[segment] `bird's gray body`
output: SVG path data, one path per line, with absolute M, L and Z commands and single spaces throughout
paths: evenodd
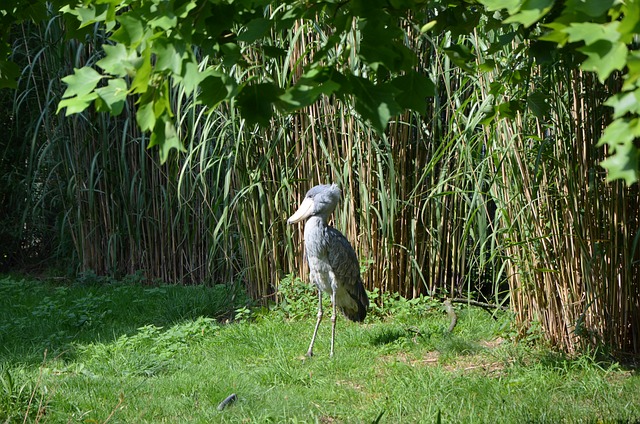
M 368 305 L 368 299 L 360 275 L 360 271 L 356 253 L 343 234 L 334 228 L 326 225 L 322 217 L 309 217 L 305 225 L 304 235 L 306 252 L 310 273 L 310 278 L 321 291 L 330 295 L 335 291 L 335 302 L 337 307 L 345 316 L 354 321 L 363 321 L 366 316 L 366 309 Z
M 327 222 L 330 215 L 334 210 L 340 198 L 340 190 L 336 184 L 315 186 L 307 193 L 303 202 L 297 212 L 289 218 L 288 223 L 295 223 L 306 219 L 304 235 L 306 255 L 310 271 L 310 279 L 318 287 L 319 299 L 318 319 L 307 355 L 311 356 L 314 343 L 318 328 L 323 315 L 321 298 L 323 291 L 331 296 L 333 310 L 332 325 L 331 356 L 334 348 L 336 309 L 340 310 L 348 319 L 355 321 L 361 321 L 365 319 L 369 301 L 360 274 L 360 270 L 356 253 L 344 235 L 334 228 L 329 226 Z

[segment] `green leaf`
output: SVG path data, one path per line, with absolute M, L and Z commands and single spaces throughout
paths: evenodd
M 87 4 L 86 6 L 78 8 L 78 15 L 82 22 L 81 27 L 92 25 L 98 21 L 103 21 L 107 18 L 108 10 L 108 4 Z
M 200 91 L 197 97 L 199 102 L 213 108 L 219 105 L 222 101 L 226 99 L 230 93 L 229 89 L 221 74 L 217 73 L 210 73 L 199 83 Z
M 67 76 L 61 79 L 68 85 L 63 95 L 63 98 L 69 98 L 75 96 L 81 97 L 93 91 L 96 86 L 103 76 L 92 68 L 88 67 L 79 68 L 74 68 L 74 74 Z
M 144 51 L 141 58 L 142 59 L 135 70 L 135 76 L 131 84 L 131 89 L 132 93 L 144 93 L 148 90 L 150 83 L 152 72 L 151 57 L 151 53 L 148 46 Z
M 12 61 L 0 59 L 0 89 L 5 88 L 17 88 L 17 79 L 20 74 L 20 67 Z
M 96 93 L 103 102 L 109 112 L 113 115 L 118 115 L 122 112 L 127 96 L 127 83 L 122 79 L 113 79 L 108 82 L 107 87 L 102 87 L 95 90 Z
M 133 71 L 135 67 L 135 63 L 138 59 L 138 56 L 135 50 L 130 51 L 122 44 L 118 44 L 112 45 L 104 44 L 103 49 L 106 55 L 95 64 L 108 73 L 119 77 L 123 77 Z
M 246 26 L 245 30 L 237 36 L 237 40 L 248 43 L 252 43 L 264 37 L 270 29 L 272 25 L 271 21 L 267 19 L 263 18 L 257 18 L 250 21 Z
M 630 90 L 636 88 L 640 79 L 640 52 L 636 51 L 630 51 L 627 57 L 627 74 L 624 76 L 625 80 L 622 90 Z
M 165 31 L 167 31 L 177 26 L 178 21 L 176 16 L 172 13 L 164 14 L 156 17 L 148 22 L 148 25 L 152 28 L 159 28 Z
M 475 63 L 476 58 L 467 46 L 460 44 L 453 44 L 448 48 L 443 49 L 445 53 L 450 59 L 454 63 L 459 67 L 464 70 L 470 73 L 473 73 L 475 69 L 471 64 Z
M 609 98 L 604 104 L 614 108 L 614 119 L 620 118 L 630 112 L 637 114 L 640 114 L 640 94 L 637 89 L 636 91 L 619 93 Z
M 512 15 L 503 22 L 507 23 L 519 23 L 527 27 L 531 26 L 549 12 L 553 6 L 555 0 L 525 0 L 519 10 L 516 14 L 510 14 Z
M 296 85 L 287 89 L 279 98 L 286 105 L 291 106 L 291 109 L 298 109 L 313 104 L 322 94 L 329 96 L 340 88 L 339 84 L 333 81 L 327 81 L 327 82 L 317 85 L 296 84 Z
M 120 26 L 112 35 L 110 38 L 114 41 L 129 46 L 136 46 L 142 39 L 144 32 L 144 28 L 141 19 L 130 14 L 124 14 L 118 17 L 118 19 Z
M 258 84 L 246 85 L 242 88 L 237 97 L 237 103 L 242 112 L 242 116 L 251 124 L 258 124 L 262 126 L 267 126 L 273 114 L 273 104 L 277 101 L 279 96 L 282 94 L 280 89 L 272 83 L 260 83 Z
M 179 138 L 176 131 L 174 123 L 164 114 L 157 122 L 151 135 L 148 148 L 159 146 L 161 164 L 167 161 L 170 151 L 173 149 L 183 152 L 186 150 Z
M 152 100 L 147 102 L 139 105 L 136 114 L 136 120 L 139 126 L 142 131 L 149 131 L 153 129 L 156 122 L 156 118 L 154 110 L 154 104 Z
M 541 41 L 556 43 L 561 46 L 565 45 L 568 39 L 568 35 L 565 31 L 567 27 L 565 24 L 557 22 L 552 22 L 541 26 L 550 30 L 537 38 Z
M 598 142 L 597 147 L 600 147 L 606 144 L 614 151 L 619 145 L 624 145 L 632 143 L 635 138 L 640 134 L 640 129 L 639 120 L 637 119 L 617 119 L 610 123 L 605 129 L 602 136 Z
M 395 99 L 402 109 L 410 109 L 420 113 L 426 114 L 427 98 L 434 96 L 436 92 L 434 82 L 429 78 L 416 72 L 412 72 L 396 78 L 390 83 L 398 90 Z
M 582 41 L 587 45 L 595 43 L 599 41 L 604 40 L 614 43 L 620 39 L 620 34 L 617 29 L 619 23 L 615 22 L 608 24 L 601 24 L 585 22 L 581 23 L 573 23 L 564 29 L 564 32 L 568 34 L 568 42 L 575 42 Z
M 625 42 L 629 43 L 633 41 L 634 37 L 640 32 L 640 3 L 636 1 L 631 2 L 624 2 L 623 16 L 620 22 L 618 29 L 620 33 L 625 35 Z
M 181 81 L 186 94 L 188 95 L 192 93 L 198 85 L 203 78 L 204 78 L 205 74 L 200 72 L 199 67 L 197 62 L 189 61 L 184 64 L 183 69 L 183 73 Z
M 494 11 L 503 9 L 507 9 L 507 10 L 510 15 L 516 13 L 519 7 L 522 0 L 478 0 L 483 5 L 490 11 Z
M 341 89 L 341 84 L 332 78 L 338 76 L 338 72 L 333 72 L 329 67 L 317 66 L 306 71 L 294 86 L 287 89 L 279 98 L 281 106 L 288 110 L 295 110 L 309 105 L 315 102 L 320 96 L 324 95 L 329 96 Z
M 565 6 L 565 10 L 570 10 L 574 12 L 584 13 L 586 15 L 593 18 L 599 17 L 603 15 L 613 6 L 614 0 L 567 0 Z
M 362 117 L 370 122 L 374 129 L 380 133 L 384 131 L 391 117 L 400 113 L 402 109 L 395 99 L 398 90 L 390 84 L 374 84 L 367 79 L 355 76 L 351 76 L 349 79 L 355 99 L 355 106 L 356 110 Z
M 94 100 L 98 98 L 98 95 L 95 93 L 90 93 L 82 96 L 78 96 L 67 98 L 62 99 L 58 105 L 57 113 L 59 113 L 61 109 L 65 109 L 65 115 L 67 116 L 85 111 Z
M 577 49 L 586 55 L 587 59 L 582 63 L 581 68 L 587 71 L 593 71 L 597 73 L 599 80 L 603 83 L 614 70 L 621 70 L 626 66 L 626 62 L 628 50 L 625 44 L 620 42 L 613 43 L 607 40 L 601 40 L 591 44 Z
M 168 70 L 177 75 L 181 74 L 183 61 L 187 56 L 185 44 L 177 40 L 157 39 L 153 44 L 152 51 L 156 57 L 156 69 L 160 71 Z
M 630 185 L 639 181 L 640 179 L 640 150 L 631 143 L 627 143 L 616 148 L 615 153 L 611 155 L 600 163 L 601 166 L 607 170 L 607 181 L 612 181 L 620 179 L 624 180 L 627 185 Z
M 540 119 L 544 118 L 548 114 L 550 107 L 547 101 L 548 96 L 540 91 L 538 91 L 530 94 L 527 98 L 527 106 L 536 117 Z

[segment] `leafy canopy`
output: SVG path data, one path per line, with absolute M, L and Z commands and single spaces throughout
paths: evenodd
M 151 132 L 150 146 L 158 146 L 163 162 L 172 149 L 183 149 L 176 132 L 169 91 L 175 85 L 210 109 L 233 100 L 249 123 L 267 124 L 275 112 L 286 113 L 308 106 L 323 96 L 354 99 L 355 110 L 381 133 L 391 118 L 406 109 L 424 112 L 427 98 L 435 93 L 433 81 L 416 70 L 417 54 L 407 47 L 406 39 L 437 31 L 460 35 L 471 33 L 484 18 L 486 30 L 510 27 L 531 50 L 542 44 L 574 51 L 583 71 L 594 72 L 602 82 L 616 72 L 623 74 L 624 86 L 605 103 L 612 108 L 612 121 L 598 144 L 607 147 L 610 156 L 602 164 L 608 171 L 608 179 L 623 179 L 629 185 L 640 177 L 640 151 L 634 143 L 640 132 L 640 54 L 633 39 L 640 31 L 640 0 L 466 0 L 223 0 L 78 0 L 32 1 L 29 8 L 19 7 L 20 0 L 5 0 L 0 8 L 0 23 L 5 41 L 9 24 L 28 19 L 39 19 L 49 3 L 64 13 L 71 36 L 79 37 L 97 24 L 107 32 L 110 42 L 103 46 L 104 55 L 95 68 L 83 67 L 64 79 L 68 86 L 58 109 L 77 114 L 93 104 L 97 110 L 119 115 L 128 96 L 137 102 L 136 120 L 142 130 Z M 304 53 L 301 72 L 281 80 L 256 68 L 287 60 L 286 36 L 296 24 L 312 30 L 322 27 L 326 36 Z M 450 45 L 443 52 L 456 64 L 471 74 L 491 70 L 493 49 L 483 52 L 484 62 L 476 61 L 473 53 L 463 43 Z M 543 94 L 537 93 L 497 106 L 486 122 L 499 116 L 508 116 L 524 103 L 536 114 L 544 110 Z M 0 87 L 12 85 L 18 70 L 7 59 L 7 43 L 0 45 Z M 363 66 L 353 70 L 345 65 L 355 53 Z M 250 49 L 259 49 L 261 57 L 257 60 Z M 504 84 L 517 84 L 520 80 L 515 76 Z M 203 56 L 208 59 L 206 68 L 201 66 Z

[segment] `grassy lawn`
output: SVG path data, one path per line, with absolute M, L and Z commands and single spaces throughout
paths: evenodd
M 321 327 L 313 359 L 304 358 L 315 320 L 314 291 L 292 282 L 288 287 L 289 301 L 270 311 L 248 311 L 243 295 L 221 286 L 212 288 L 164 286 L 156 287 L 98 281 L 82 281 L 64 285 L 32 281 L 0 276 L 0 422 L 166 423 L 187 422 L 318 422 L 322 423 L 353 422 L 463 422 L 640 422 L 640 374 L 614 362 L 599 362 L 587 355 L 571 359 L 530 343 L 514 343 L 507 313 L 494 319 L 484 310 L 457 306 L 458 324 L 452 334 L 447 333 L 448 318 L 439 305 L 426 299 L 411 302 L 386 298 L 384 307 L 375 307 L 364 325 L 352 324 L 339 316 L 335 358 L 329 358 L 330 322 L 327 318 Z M 233 392 L 238 399 L 219 412 L 218 404 Z

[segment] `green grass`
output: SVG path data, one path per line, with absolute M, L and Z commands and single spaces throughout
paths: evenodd
M 301 283 L 289 281 L 282 283 L 284 299 L 280 307 L 248 313 L 243 295 L 222 287 L 147 286 L 97 281 L 60 285 L 0 276 L 0 422 L 60 422 L 117 423 L 202 422 L 349 422 L 436 422 L 440 414 L 442 422 L 637 422 L 640 418 L 640 375 L 617 364 L 599 362 L 591 356 L 567 357 L 530 344 L 511 341 L 510 318 L 506 314 L 495 320 L 484 311 L 457 306 L 459 321 L 452 335 L 447 332 L 448 318 L 438 304 L 425 298 L 411 302 L 386 296 L 383 307 L 375 307 L 363 326 L 338 318 L 336 357 L 329 359 L 330 319 L 322 324 L 313 359 L 303 358 L 315 320 L 314 291 L 301 291 Z M 219 412 L 218 403 L 234 392 L 238 399 Z

